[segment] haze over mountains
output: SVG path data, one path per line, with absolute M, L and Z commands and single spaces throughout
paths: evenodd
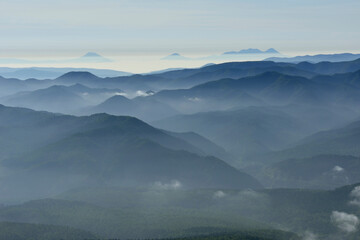
M 27 228 L 41 239 L 53 231 L 69 239 L 102 238 L 168 238 L 223 233 L 257 239 L 300 239 L 310 232 L 320 239 L 329 239 L 344 235 L 346 240 L 358 239 L 359 233 L 356 221 L 360 215 L 358 191 L 360 164 L 360 58 L 351 61 L 301 62 L 254 61 L 211 64 L 198 68 L 170 69 L 148 74 L 136 74 L 124 76 L 105 76 L 100 74 L 102 70 L 81 69 L 64 73 L 57 77 L 46 79 L 27 78 L 25 70 L 23 79 L 0 77 L 0 193 L 0 229 L 9 236 L 17 232 L 22 236 L 27 236 Z M 351 230 L 342 228 L 341 216 L 354 220 Z M 253 48 L 232 54 L 257 54 Z M 98 58 L 97 54 L 88 54 L 87 58 Z M 61 72 L 65 69 L 50 69 Z M 109 71 L 102 74 L 117 74 Z
M 5 180 L 7 187 L 1 191 L 8 193 L 2 196 L 8 198 L 22 194 L 30 198 L 37 194 L 43 195 L 44 189 L 52 189 L 57 193 L 72 188 L 96 183 L 103 184 L 108 181 L 114 186 L 147 186 L 153 184 L 157 181 L 168 182 L 176 178 L 185 188 L 210 186 L 215 187 L 233 188 L 260 187 L 260 184 L 249 176 L 231 167 L 219 159 L 212 157 L 206 157 L 206 148 L 200 149 L 181 139 L 181 135 L 175 137 L 152 127 L 137 119 L 129 117 L 117 117 L 104 114 L 100 114 L 79 118 L 42 112 L 37 112 L 19 108 L 10 108 L 1 106 L 2 123 L 1 127 L 7 129 L 6 136 L 13 141 L 5 143 L 11 148 L 2 148 L 2 163 L 9 173 Z M 42 190 L 27 192 L 28 186 L 24 185 L 26 181 L 30 186 L 42 180 L 38 176 L 47 176 L 47 182 L 42 184 Z M 62 181 L 66 179 L 73 179 L 68 187 Z M 56 132 L 57 128 L 66 128 L 61 132 Z M 20 123 L 16 121 L 19 116 L 23 119 Z M 19 134 L 19 125 L 22 130 Z
M 219 55 L 215 55 L 199 57 L 186 57 L 182 55 L 179 53 L 173 53 L 167 56 L 162 58 L 161 60 L 176 61 L 194 61 L 199 60 L 218 61 L 222 61 L 224 62 L 232 60 L 233 61 L 237 61 L 235 60 L 242 61 L 251 59 L 256 60 L 260 60 L 264 58 L 273 57 L 280 57 L 283 55 L 282 54 L 273 48 L 269 48 L 269 49 L 263 51 L 256 48 L 250 48 L 248 49 L 244 49 L 237 51 L 228 51 L 223 53 Z

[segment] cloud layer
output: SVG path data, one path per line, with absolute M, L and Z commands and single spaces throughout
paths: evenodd
M 346 212 L 333 211 L 331 215 L 331 219 L 332 223 L 336 226 L 342 231 L 347 233 L 351 233 L 357 231 L 359 223 L 359 221 L 358 217 L 352 214 L 344 213 Z

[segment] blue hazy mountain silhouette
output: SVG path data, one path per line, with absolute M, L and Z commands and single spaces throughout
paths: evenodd
M 250 48 L 248 49 L 243 49 L 239 51 L 231 51 L 222 53 L 225 55 L 230 54 L 281 54 L 278 51 L 273 48 L 269 48 L 268 50 L 263 51 L 256 48 Z
M 190 58 L 185 57 L 178 53 L 173 53 L 161 59 L 164 60 L 187 60 Z

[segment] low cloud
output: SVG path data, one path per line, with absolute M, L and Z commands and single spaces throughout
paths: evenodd
M 345 169 L 340 166 L 335 166 L 333 169 L 334 172 L 343 172 L 344 170 Z
M 201 101 L 201 99 L 196 97 L 191 97 L 193 98 L 188 98 L 189 101 L 193 102 L 197 102 Z
M 360 186 L 355 187 L 352 191 L 351 190 L 350 196 L 352 199 L 349 203 L 353 205 L 359 206 L 360 208 Z
M 309 231 L 307 231 L 303 234 L 302 239 L 303 240 L 316 240 L 318 239 L 316 235 L 313 233 Z
M 343 212 L 333 211 L 331 215 L 331 219 L 332 223 L 336 226 L 342 231 L 348 233 L 356 232 L 359 224 L 359 220 L 357 216 Z
M 116 92 L 115 95 L 118 95 L 126 97 L 128 96 L 128 94 L 124 92 Z
M 152 91 L 148 91 L 146 92 L 141 90 L 137 90 L 139 91 L 136 91 L 135 96 L 145 97 L 149 96 L 154 95 L 154 92 Z
M 163 183 L 159 181 L 154 183 L 154 185 L 153 187 L 158 190 L 175 190 L 180 189 L 182 188 L 182 184 L 180 181 L 176 180 L 173 180 L 169 183 Z
M 226 197 L 226 194 L 222 191 L 217 191 L 213 194 L 213 198 L 218 199 L 220 199 Z

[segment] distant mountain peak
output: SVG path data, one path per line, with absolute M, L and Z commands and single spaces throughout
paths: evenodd
M 264 51 L 261 50 L 256 48 L 249 48 L 247 49 L 243 49 L 239 51 L 231 51 L 223 53 L 224 55 L 235 54 L 279 54 L 279 52 L 273 48 L 269 48 L 268 50 Z
M 104 57 L 97 53 L 93 52 L 89 52 L 79 58 L 74 60 L 74 61 L 78 61 L 83 62 L 81 61 L 90 62 L 112 62 L 112 60 Z
M 97 53 L 93 52 L 89 52 L 84 55 L 82 56 L 85 57 L 103 57 Z
M 239 51 L 238 53 L 241 53 L 239 54 L 244 53 L 244 54 L 251 53 L 260 53 L 264 52 L 260 50 L 255 48 L 250 48 L 248 49 L 244 49 Z
M 269 53 L 274 53 L 279 54 L 279 52 L 273 48 L 270 48 L 264 52 Z
M 188 58 L 181 55 L 182 54 L 177 53 L 173 53 L 161 59 L 164 60 L 188 60 Z

